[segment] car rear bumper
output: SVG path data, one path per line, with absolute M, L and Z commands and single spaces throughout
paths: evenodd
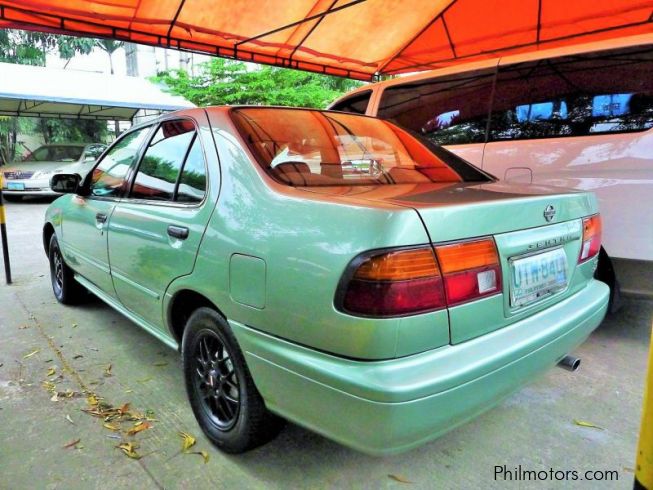
M 609 287 L 597 281 L 592 281 L 583 290 L 547 309 L 506 327 L 457 345 L 450 345 L 412 356 L 382 361 L 359 361 L 341 358 L 281 340 L 235 322 L 230 323 L 243 350 L 255 383 L 270 409 L 289 419 L 350 447 L 375 455 L 391 454 L 407 450 L 436 437 L 486 410 L 542 372 L 555 365 L 560 359 L 580 345 L 601 322 L 607 310 Z

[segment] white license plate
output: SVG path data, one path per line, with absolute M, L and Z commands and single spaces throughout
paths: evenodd
M 23 183 L 7 182 L 7 190 L 16 190 L 23 191 L 25 188 L 25 184 Z
M 561 247 L 553 250 L 511 261 L 510 303 L 512 307 L 519 307 L 533 303 L 553 294 L 567 287 L 567 258 L 565 252 Z

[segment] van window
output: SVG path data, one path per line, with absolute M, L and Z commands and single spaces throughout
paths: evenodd
M 345 99 L 338 102 L 331 107 L 330 110 L 346 112 L 358 114 L 365 114 L 372 94 L 372 90 L 366 90 L 368 91 L 359 92 Z
M 599 52 L 517 64 L 500 68 L 492 111 L 492 121 L 489 140 L 527 139 L 586 135 L 647 130 L 653 126 L 653 47 L 641 47 Z
M 484 142 L 495 69 L 463 73 L 387 87 L 382 94 L 378 112 L 378 116 L 420 133 L 434 143 L 447 145 Z

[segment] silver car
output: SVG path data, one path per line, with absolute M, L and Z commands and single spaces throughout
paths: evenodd
M 22 196 L 38 196 L 59 195 L 50 189 L 50 180 L 53 175 L 60 173 L 77 174 L 82 178 L 92 169 L 92 165 L 105 149 L 106 145 L 98 143 L 90 144 L 52 144 L 42 146 L 32 152 L 23 160 L 19 162 L 14 162 L 1 169 L 4 177 L 2 181 L 2 190 L 4 195 L 9 198 L 18 198 Z

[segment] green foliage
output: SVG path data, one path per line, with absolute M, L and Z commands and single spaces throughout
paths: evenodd
M 106 121 L 67 119 L 38 118 L 37 129 L 43 136 L 45 143 L 80 143 L 103 142 L 107 140 L 109 136 L 109 132 Z
M 63 59 L 70 59 L 77 53 L 88 54 L 93 49 L 94 41 L 90 39 L 19 30 L 8 29 L 0 31 L 0 62 L 45 66 L 46 54 L 56 52 Z
M 165 84 L 172 92 L 183 97 L 200 106 L 215 105 L 233 105 L 240 104 L 294 106 L 323 108 L 330 102 L 345 92 L 359 86 L 360 82 L 329 76 L 295 70 L 265 66 L 257 69 L 243 62 L 220 59 L 215 59 L 200 66 L 200 73 L 194 77 L 181 70 L 176 70 L 159 74 L 153 81 Z

